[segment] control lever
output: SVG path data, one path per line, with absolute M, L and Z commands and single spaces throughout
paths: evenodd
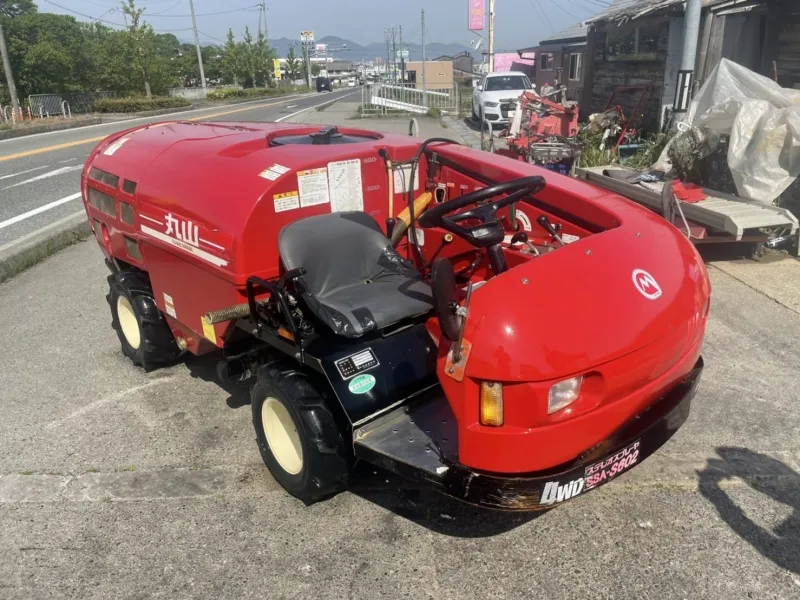
M 528 239 L 527 233 L 524 231 L 519 231 L 512 237 L 510 241 L 510 245 L 513 245 L 517 243 L 523 243 L 527 245 L 531 252 L 532 252 L 536 255 L 540 255 L 539 251 Z
M 565 245 L 562 239 L 559 235 L 554 226 L 550 222 L 546 215 L 540 215 L 537 219 L 537 223 L 549 233 L 551 237 L 559 242 L 561 246 Z

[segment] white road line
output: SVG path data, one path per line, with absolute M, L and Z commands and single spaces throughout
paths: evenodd
M 29 211 L 7 220 L 0 222 L 0 230 L 10 226 L 56 207 L 77 199 L 81 197 L 81 192 L 76 193 L 58 200 Z
M 84 165 L 73 165 L 60 168 L 34 177 L 14 184 L 1 189 L 5 190 L 53 177 L 82 169 Z
M 85 210 L 80 210 L 30 233 L 20 237 L 4 245 L 0 246 L 0 256 L 6 251 L 46 232 L 59 227 L 64 224 L 72 221 L 79 217 L 85 220 L 87 217 Z
M 31 172 L 43 169 L 48 167 L 48 165 L 41 166 L 25 170 L 15 173 L 7 175 L 0 176 L 0 180 L 6 179 L 14 177 Z
M 62 164 L 70 162 L 77 160 L 77 157 L 73 157 L 75 158 L 71 158 L 64 160 L 58 161 L 59 164 Z
M 292 105 L 290 105 L 286 106 L 286 109 L 291 109 L 296 107 L 298 105 L 294 104 Z
M 97 127 L 112 126 L 118 123 L 128 124 L 140 121 L 149 121 L 156 122 L 159 117 L 166 117 L 162 120 L 171 120 L 174 116 L 207 111 L 216 111 L 227 106 L 235 106 L 266 102 L 276 100 L 276 97 L 265 97 L 256 100 L 226 105 L 220 105 L 201 108 L 195 108 L 183 111 L 162 115 L 146 117 L 140 117 L 129 119 L 124 119 L 80 127 L 71 129 L 54 131 L 28 135 L 23 137 L 11 138 L 0 140 L 0 144 L 15 141 L 26 140 L 42 136 L 71 132 L 73 133 Z M 317 95 L 313 92 L 286 96 L 285 95 L 284 100 L 295 98 L 299 98 Z M 127 124 L 121 128 L 127 130 Z
M 329 99 L 325 101 L 302 109 L 293 113 L 286 115 L 275 120 L 275 122 L 281 122 L 302 113 L 322 105 L 334 102 L 353 95 L 357 92 L 353 92 L 338 97 L 333 100 Z
M 150 387 L 171 381 L 176 378 L 171 376 L 167 376 L 147 382 L 105 397 L 82 407 L 70 414 L 66 416 L 46 424 L 45 429 L 50 430 L 63 424 L 64 422 L 102 407 L 107 404 L 118 401 L 125 397 Z

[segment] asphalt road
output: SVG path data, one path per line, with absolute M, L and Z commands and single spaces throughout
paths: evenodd
M 85 160 L 93 147 L 107 135 L 134 125 L 178 119 L 233 121 L 282 121 L 299 111 L 335 99 L 360 93 L 360 90 L 345 89 L 332 92 L 314 93 L 278 99 L 269 99 L 225 106 L 218 106 L 155 117 L 140 118 L 0 141 L 0 249 L 27 235 L 81 210 L 79 191 L 80 173 Z
M 686 600 L 790 599 L 800 597 L 800 410 L 798 399 L 800 314 L 712 267 L 714 295 L 704 353 L 707 366 L 688 422 L 658 453 L 612 483 L 535 518 L 475 510 L 368 468 L 349 491 L 309 508 L 282 492 L 261 462 L 254 439 L 246 388 L 221 388 L 214 380 L 215 355 L 146 374 L 124 359 L 110 324 L 105 267 L 94 239 L 72 246 L 0 286 L 0 558 L 0 596 L 3 600 L 191 598 L 381 599 L 573 599 L 584 598 Z

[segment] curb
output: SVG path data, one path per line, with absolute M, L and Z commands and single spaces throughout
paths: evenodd
M 0 284 L 65 248 L 91 236 L 92 232 L 84 211 L 81 210 L 32 233 L 22 237 L 4 246 L 0 246 Z
M 94 118 L 77 120 L 72 122 L 55 123 L 0 131 L 0 140 L 9 139 L 42 133 L 72 129 L 92 125 L 99 124 L 103 122 L 102 118 L 96 117 Z

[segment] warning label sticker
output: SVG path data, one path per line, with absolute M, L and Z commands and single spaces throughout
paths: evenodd
M 301 207 L 305 207 L 328 203 L 330 202 L 328 183 L 327 167 L 300 171 L 297 172 L 298 187 Z
M 348 211 L 362 211 L 364 207 L 362 182 L 361 163 L 359 159 L 328 163 L 328 177 L 331 199 L 331 212 Z
M 282 165 L 275 164 L 258 174 L 261 177 L 273 181 L 277 180 L 281 176 L 289 172 L 291 169 Z
M 274 204 L 274 210 L 276 213 L 294 209 L 300 208 L 300 201 L 298 191 L 293 191 L 277 194 L 273 196 Z
M 409 189 L 411 174 L 411 166 L 398 167 L 395 167 L 394 172 L 394 193 L 407 193 Z M 416 191 L 419 189 L 419 169 L 416 168 L 413 185 L 413 190 Z
M 177 318 L 173 299 L 169 294 L 163 293 L 164 300 L 165 304 L 165 308 L 168 315 L 174 318 Z
M 127 142 L 130 138 L 129 136 L 125 136 L 116 141 L 106 148 L 103 152 L 104 155 L 112 156 L 120 147 Z

